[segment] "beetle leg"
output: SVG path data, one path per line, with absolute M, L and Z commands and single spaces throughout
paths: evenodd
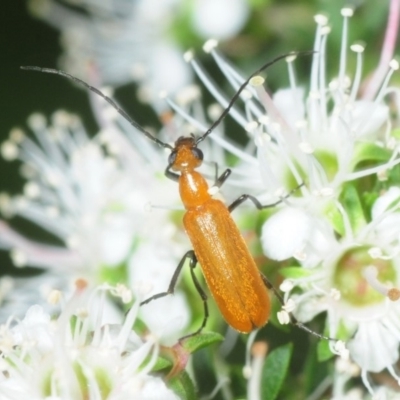
M 186 338 L 194 336 L 201 332 L 201 330 L 205 327 L 209 314 L 207 302 L 207 296 L 194 273 L 194 269 L 197 264 L 197 259 L 193 250 L 190 250 L 183 256 L 176 269 L 173 275 L 168 288 L 167 291 L 158 293 L 141 302 L 140 306 L 147 304 L 152 301 L 166 296 L 174 293 L 175 287 L 180 273 L 184 265 L 187 258 L 191 259 L 190 260 L 190 270 L 192 279 L 196 289 L 200 296 L 203 302 L 204 310 L 204 318 L 201 325 L 199 329 L 192 333 L 184 336 L 179 339 L 180 341 Z
M 168 288 L 167 291 L 156 294 L 141 302 L 140 306 L 147 304 L 152 301 L 154 300 L 174 293 L 175 288 L 177 281 L 178 278 L 182 268 L 187 258 L 191 258 L 191 266 L 192 264 L 193 258 L 197 260 L 195 257 L 194 252 L 195 251 L 191 250 L 186 253 L 185 254 L 179 263 L 173 275 Z
M 213 186 L 220 188 L 229 177 L 231 173 L 231 171 L 230 169 L 226 169 L 218 178 L 217 177 Z
M 297 320 L 291 312 L 288 312 L 290 319 L 291 323 L 294 325 L 310 334 L 311 334 L 319 338 L 319 339 L 323 339 L 337 342 L 337 339 L 325 336 L 317 332 L 316 332 L 309 328 L 305 325 Z M 266 276 L 261 273 L 260 274 L 262 279 L 266 287 L 274 292 L 274 294 L 283 307 L 285 304 L 284 300 L 280 293 L 277 290 L 267 278 Z
M 177 182 L 179 179 L 180 175 L 175 173 L 170 170 L 171 166 L 168 166 L 165 171 L 164 173 L 166 177 L 172 180 Z M 185 256 L 186 258 L 186 255 Z
M 217 181 L 218 179 L 218 172 L 219 166 L 218 168 L 218 163 L 213 161 L 208 161 L 210 162 L 204 162 L 206 163 L 214 166 L 215 172 L 214 176 L 214 180 Z
M 253 202 L 257 209 L 261 210 L 262 209 L 274 207 L 278 205 L 288 198 L 301 187 L 305 184 L 303 183 L 299 185 L 279 200 L 273 203 L 265 205 L 262 205 L 257 198 L 251 195 L 247 194 L 243 194 L 228 207 L 228 210 L 231 212 L 241 204 L 245 201 L 249 199 Z
M 200 296 L 203 302 L 204 310 L 204 317 L 201 326 L 196 331 L 184 336 L 179 339 L 179 341 L 181 341 L 186 338 L 194 336 L 200 333 L 205 326 L 209 315 L 207 300 L 207 296 L 200 284 L 195 274 L 194 273 L 194 267 L 195 269 L 197 263 L 197 259 L 193 252 L 193 258 L 191 259 L 190 266 L 190 270 L 192 279 L 196 289 Z

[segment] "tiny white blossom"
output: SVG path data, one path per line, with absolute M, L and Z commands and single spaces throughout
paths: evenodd
M 20 267 L 29 266 L 45 268 L 49 280 L 46 284 L 42 275 L 27 280 L 15 279 L 17 292 L 11 292 L 3 299 L 6 309 L 2 308 L 2 315 L 7 316 L 9 307 L 17 307 L 20 312 L 36 297 L 36 302 L 48 296 L 39 289 L 45 283 L 49 290 L 67 288 L 70 281 L 77 276 L 84 276 L 91 282 L 97 282 L 99 278 L 114 282 L 128 284 L 134 289 L 151 284 L 159 292 L 166 290 L 185 247 L 173 239 L 177 234 L 177 228 L 168 218 L 168 212 L 145 212 L 145 207 L 149 200 L 164 202 L 165 206 L 172 205 L 177 201 L 177 191 L 170 191 L 167 179 L 156 179 L 158 161 L 163 156 L 158 153 L 154 164 L 148 163 L 129 141 L 121 142 L 124 134 L 114 126 L 114 121 L 108 121 L 108 130 L 91 139 L 87 135 L 78 118 L 59 111 L 53 117 L 52 124 L 48 125 L 43 116 L 35 114 L 30 117 L 29 124 L 36 137 L 10 135 L 10 139 L 18 149 L 18 158 L 23 162 L 25 175 L 28 180 L 24 194 L 8 198 L 7 202 L 3 202 L 3 213 L 6 217 L 19 216 L 41 227 L 56 237 L 63 245 L 46 245 L 24 237 L 5 221 L 0 221 L 0 247 L 11 250 L 13 262 Z M 169 326 L 171 338 L 188 324 L 188 308 L 178 289 L 176 295 L 167 300 L 170 307 L 174 308 L 179 324 L 168 324 L 166 314 L 152 305 L 143 314 L 143 320 L 157 321 L 159 328 L 153 323 L 153 331 L 160 334 Z M 141 246 L 153 249 L 142 258 Z M 109 147 L 114 144 L 114 154 L 110 154 Z M 156 150 L 148 148 L 148 153 Z
M 328 58 L 327 41 L 330 31 L 327 18 L 319 14 L 315 19 L 317 25 L 312 57 L 310 85 L 307 90 L 297 83 L 294 67 L 295 55 L 286 57 L 290 87 L 279 90 L 272 95 L 263 86 L 263 80 L 255 76 L 240 96 L 244 107 L 233 107 L 229 114 L 248 134 L 251 141 L 244 150 L 234 145 L 218 133 L 209 138 L 239 158 L 233 170 L 231 186 L 240 185 L 242 193 L 254 194 L 262 204 L 275 203 L 279 198 L 283 200 L 279 209 L 267 219 L 262 227 L 261 243 L 266 256 L 279 261 L 294 257 L 300 268 L 308 269 L 298 275 L 288 276 L 293 284 L 293 290 L 285 292 L 285 301 L 290 297 L 297 304 L 293 314 L 301 321 L 307 322 L 323 311 L 327 311 L 327 330 L 330 337 L 338 337 L 349 342 L 341 354 L 359 365 L 362 381 L 372 396 L 377 394 L 368 379 L 368 373 L 386 369 L 396 381 L 400 379 L 393 365 L 399 360 L 400 316 L 399 300 L 400 292 L 400 232 L 399 213 L 400 193 L 398 187 L 393 185 L 393 171 L 400 163 L 398 138 L 391 132 L 397 126 L 400 113 L 397 89 L 388 85 L 399 64 L 392 61 L 397 23 L 389 16 L 388 33 L 384 47 L 392 55 L 384 54 L 385 63 L 367 89 L 368 94 L 363 94 L 361 82 L 364 46 L 357 44 L 350 47 L 356 60 L 355 72 L 348 74 L 348 23 L 354 12 L 347 8 L 342 10 L 343 21 L 342 40 L 337 76 L 329 81 L 325 73 Z M 216 49 L 216 43 L 210 40 L 204 47 L 211 54 L 233 88 L 237 91 L 246 79 Z M 228 97 L 210 80 L 200 64 L 194 57 L 187 57 L 199 78 L 222 107 L 227 107 Z M 169 99 L 171 106 L 192 125 L 204 132 L 207 125 L 203 119 L 194 120 L 186 108 Z M 284 310 L 277 314 L 281 324 L 289 321 L 288 311 Z M 382 188 L 379 195 L 365 182 L 377 182 L 376 186 Z M 377 270 L 376 274 L 367 273 L 372 265 Z M 286 198 L 286 194 L 297 187 L 297 192 Z M 365 200 L 370 195 L 369 203 Z
M 165 384 L 161 378 L 150 375 L 159 353 L 159 343 L 150 335 L 146 341 L 140 338 L 132 329 L 138 310 L 138 303 L 134 304 L 126 316 L 118 324 L 111 324 L 106 321 L 103 304 L 105 295 L 112 288 L 105 286 L 89 291 L 85 283 L 81 280 L 77 284 L 74 295 L 66 302 L 59 316 L 54 319 L 38 305 L 31 306 L 22 321 L 10 318 L 6 324 L 1 326 L 0 337 L 2 376 L 0 380 L 0 400 L 47 399 L 76 400 L 88 398 L 100 398 L 100 393 L 111 400 L 120 400 L 129 398 L 152 399 L 157 397 L 174 400 L 179 398 Z
M 156 102 L 159 90 L 174 91 L 190 81 L 190 71 L 182 60 L 180 50 L 169 34 L 176 10 L 182 3 L 178 0 L 171 0 L 160 2 L 152 0 L 116 2 L 110 3 L 104 2 L 96 4 L 89 0 L 80 1 L 75 8 L 68 7 L 69 1 L 33 0 L 29 5 L 31 13 L 62 32 L 61 43 L 65 51 L 60 60 L 60 67 L 68 72 L 85 80 L 117 86 L 136 81 L 141 85 L 140 91 L 144 100 Z

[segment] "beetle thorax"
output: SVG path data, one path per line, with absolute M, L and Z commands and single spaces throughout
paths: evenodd
M 179 180 L 179 186 L 180 196 L 184 205 L 186 209 L 191 209 L 196 208 L 201 206 L 211 198 L 210 194 L 208 192 L 209 187 L 207 182 L 201 174 L 195 171 L 182 171 Z

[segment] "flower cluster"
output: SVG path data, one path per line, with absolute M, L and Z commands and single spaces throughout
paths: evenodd
M 93 290 L 88 290 L 86 281 L 80 280 L 75 282 L 75 289 L 71 299 L 66 299 L 61 291 L 52 291 L 48 298 L 51 303 L 63 303 L 58 317 L 54 319 L 41 307 L 37 305 L 31 306 L 22 320 L 11 318 L 0 329 L 1 366 L 2 372 L 0 379 L 0 400 L 37 399 L 71 399 L 104 398 L 117 400 L 130 398 L 153 399 L 155 391 L 160 398 L 174 400 L 179 398 L 165 384 L 161 378 L 150 375 L 159 354 L 159 345 L 155 337 L 148 336 L 144 342 L 131 328 L 137 316 L 139 302 L 134 304 L 125 318 L 115 318 L 105 306 L 105 295 L 117 296 L 125 302 L 130 302 L 132 295 L 126 288 L 103 285 Z
M 49 126 L 43 116 L 35 114 L 30 117 L 28 123 L 35 136 L 31 138 L 20 129 L 14 129 L 1 148 L 3 157 L 9 160 L 18 159 L 23 163 L 23 173 L 27 180 L 23 194 L 15 196 L 2 193 L 1 212 L 9 218 L 18 216 L 39 226 L 56 238 L 60 245 L 46 245 L 23 236 L 11 225 L 1 220 L 0 246 L 10 249 L 15 266 L 21 267 L 32 266 L 45 269 L 47 273 L 28 279 L 14 279 L 14 285 L 4 285 L 4 298 L 2 310 L 3 319 L 12 314 L 19 316 L 25 314 L 26 306 L 45 297 L 50 289 L 66 289 L 71 281 L 81 276 L 93 284 L 101 282 L 122 283 L 140 290 L 147 290 L 148 296 L 166 289 L 184 247 L 174 243 L 173 237 L 178 234 L 176 227 L 169 219 L 167 214 L 153 212 L 148 200 L 162 197 L 167 204 L 176 204 L 176 194 L 168 188 L 169 182 L 165 179 L 156 179 L 157 170 L 152 169 L 151 164 L 131 174 L 132 166 L 146 163 L 145 159 L 127 141 L 122 132 L 109 126 L 107 131 L 91 139 L 87 135 L 78 118 L 61 111 L 53 116 L 52 122 Z M 171 332 L 165 333 L 166 315 L 162 308 L 150 304 L 145 320 L 153 330 L 174 336 L 188 324 L 189 311 L 179 290 L 175 296 L 168 299 L 163 305 L 173 310 L 178 321 Z M 153 252 L 154 246 L 158 249 L 157 254 Z M 3 278 L 9 283 L 11 278 Z
M 193 7 L 186 7 L 183 0 L 168 0 L 161 3 L 156 0 L 144 0 L 134 1 L 126 0 L 97 4 L 89 0 L 72 1 L 64 0 L 60 2 L 52 0 L 30 0 L 29 9 L 34 16 L 46 22 L 61 32 L 61 42 L 64 52 L 59 64 L 63 70 L 87 80 L 93 79 L 100 84 L 107 84 L 115 87 L 134 81 L 139 84 L 139 95 L 142 100 L 150 102 L 153 106 L 162 107 L 163 103 L 158 100 L 158 92 L 162 90 L 175 91 L 191 81 L 191 71 L 183 61 L 178 43 L 173 36 L 173 25 L 180 23 L 179 18 L 189 19 L 196 34 L 203 37 L 229 38 L 239 31 L 246 21 L 249 14 L 249 6 L 245 0 L 233 0 L 195 1 Z
M 256 77 L 251 80 L 252 87 L 242 94 L 243 109 L 234 109 L 230 115 L 246 130 L 253 145 L 255 158 L 241 157 L 236 172 L 246 187 L 265 203 L 274 202 L 273 194 L 279 198 L 298 186 L 297 193 L 284 200 L 281 207 L 262 224 L 261 241 L 265 255 L 271 259 L 279 261 L 294 258 L 295 264 L 280 271 L 287 278 L 281 285 L 287 305 L 283 310 L 293 310 L 299 321 L 308 322 L 324 310 L 327 314 L 326 332 L 329 336 L 346 340 L 351 358 L 359 365 L 363 382 L 372 395 L 374 390 L 367 377 L 367 372 L 379 372 L 386 368 L 396 381 L 400 382 L 394 366 L 399 358 L 400 326 L 399 322 L 400 246 L 400 190 L 396 181 L 400 162 L 397 126 L 400 114 L 398 89 L 389 86 L 390 77 L 399 67 L 398 61 L 388 58 L 387 50 L 383 55 L 387 62 L 385 74 L 377 73 L 365 88 L 361 83 L 364 46 L 358 43 L 349 46 L 356 58 L 356 69 L 352 77 L 347 74 L 347 40 L 348 22 L 354 11 L 346 8 L 342 10 L 343 22 L 342 46 L 337 77 L 329 81 L 325 74 L 327 58 L 327 41 L 330 31 L 327 18 L 321 14 L 315 17 L 317 28 L 312 57 L 310 86 L 307 92 L 297 83 L 294 67 L 295 53 L 286 58 L 290 86 L 271 95 L 264 87 L 264 79 Z M 208 41 L 204 47 L 211 55 L 236 91 L 244 80 L 241 74 L 216 51 L 216 41 Z M 226 98 L 206 74 L 199 63 L 189 54 L 188 59 L 201 80 L 222 106 L 226 106 Z M 397 21 L 389 21 L 386 47 L 393 51 L 395 39 L 390 31 L 397 30 Z M 177 104 L 172 105 L 183 117 L 188 116 Z M 254 177 L 254 163 L 259 167 L 258 182 Z M 280 315 L 282 323 L 289 320 L 282 311 Z

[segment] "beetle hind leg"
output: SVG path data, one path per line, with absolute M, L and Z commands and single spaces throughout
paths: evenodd
M 193 256 L 195 259 L 195 256 L 193 250 L 190 250 L 184 255 L 176 268 L 172 277 L 168 288 L 167 291 L 158 293 L 148 298 L 140 303 L 140 306 L 147 304 L 156 299 L 161 298 L 174 293 L 175 287 L 180 273 L 185 262 L 187 258 L 190 258 L 192 265 Z M 197 258 L 196 261 L 197 263 Z
M 204 317 L 200 327 L 194 332 L 191 333 L 180 338 L 179 341 L 180 342 L 185 339 L 195 336 L 200 333 L 205 326 L 207 322 L 209 314 L 208 306 L 207 301 L 208 298 L 206 294 L 200 284 L 194 272 L 194 268 L 196 267 L 197 263 L 197 259 L 193 251 L 193 257 L 191 258 L 190 265 L 190 270 L 193 283 L 196 289 L 202 300 L 204 309 Z
M 161 292 L 154 295 L 141 302 L 140 306 L 147 304 L 154 300 L 167 296 L 174 293 L 175 288 L 178 278 L 183 267 L 185 263 L 186 259 L 190 258 L 190 270 L 193 283 L 203 302 L 204 312 L 204 317 L 201 325 L 199 329 L 192 333 L 184 336 L 179 339 L 179 341 L 196 335 L 200 333 L 205 326 L 209 315 L 207 300 L 207 296 L 194 273 L 194 269 L 197 264 L 197 259 L 193 250 L 191 250 L 185 253 L 174 272 L 172 277 L 168 288 L 165 292 Z

